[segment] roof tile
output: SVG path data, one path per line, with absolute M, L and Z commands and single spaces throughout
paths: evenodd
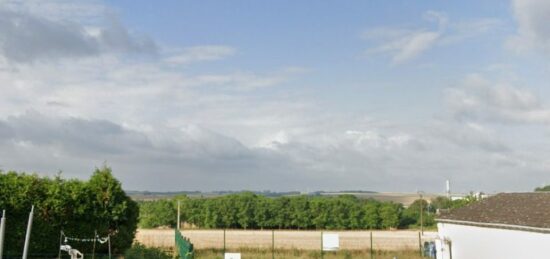
M 466 221 L 480 223 L 490 223 L 543 228 L 550 228 L 550 193 L 542 192 L 534 193 L 500 193 L 464 207 L 452 210 L 439 216 L 438 219 L 449 220 Z

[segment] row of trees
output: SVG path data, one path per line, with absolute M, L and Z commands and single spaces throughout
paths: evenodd
M 300 196 L 269 198 L 264 196 L 245 192 L 246 193 L 235 194 L 212 198 L 189 198 L 185 196 L 178 197 L 171 200 L 144 201 L 139 203 L 140 209 L 140 227 L 151 228 L 176 225 L 176 200 L 181 201 L 181 213 L 182 221 L 201 228 L 270 229 L 375 229 L 406 228 L 420 224 L 420 206 L 422 206 L 424 225 L 429 226 L 434 224 L 433 216 L 436 209 L 441 208 L 448 208 L 461 205 L 440 196 L 435 202 L 429 204 L 424 200 L 418 200 L 406 209 L 401 204 L 360 199 L 351 195 L 344 195 L 336 197 L 316 196 Z
M 139 212 L 137 204 L 128 197 L 122 189 L 120 182 L 113 177 L 110 168 L 105 167 L 95 170 L 89 181 L 71 180 L 64 180 L 59 175 L 54 178 L 39 177 L 35 174 L 29 174 L 13 172 L 0 172 L 0 209 L 6 210 L 6 229 L 5 254 L 9 256 L 20 255 L 22 252 L 28 216 L 32 204 L 35 208 L 30 247 L 29 253 L 45 257 L 52 255 L 57 256 L 60 239 L 60 231 L 64 231 L 67 236 L 85 239 L 93 239 L 95 231 L 101 238 L 111 234 L 111 242 L 113 253 L 122 253 L 131 246 L 136 231 Z M 84 242 L 68 241 L 72 246 L 87 254 L 92 251 L 93 242 Z M 95 249 L 96 253 L 107 253 L 107 244 L 98 244 Z
M 547 186 L 537 187 L 536 187 L 534 191 L 537 192 L 549 192 L 550 190 L 550 185 L 545 185 Z

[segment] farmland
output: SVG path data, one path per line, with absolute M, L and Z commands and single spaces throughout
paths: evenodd
M 278 250 L 273 254 L 276 259 L 320 259 L 321 255 L 319 251 L 288 250 L 287 250 Z M 376 251 L 373 253 L 373 257 L 379 259 L 392 259 L 396 258 L 403 259 L 424 259 L 419 255 L 418 251 L 408 250 L 406 251 Z M 359 258 L 363 259 L 372 257 L 369 251 L 340 251 L 338 252 L 334 252 L 324 253 L 322 259 L 344 259 Z M 246 249 L 237 250 L 242 254 L 242 259 L 269 259 L 273 258 L 270 250 Z M 195 259 L 222 259 L 222 251 L 208 249 L 210 250 L 198 250 L 195 255 Z
M 312 251 L 319 250 L 321 231 L 310 231 L 276 230 L 274 233 L 274 245 L 276 250 L 291 250 Z M 226 230 L 225 236 L 226 242 L 226 249 L 230 250 L 251 249 L 267 250 L 271 249 L 272 241 L 272 230 Z M 373 249 L 377 250 L 392 251 L 414 250 L 418 252 L 418 231 L 402 230 L 397 231 L 372 231 L 373 239 Z M 182 234 L 191 240 L 197 250 L 219 249 L 223 249 L 224 245 L 224 230 L 183 230 Z M 174 246 L 174 231 L 171 229 L 160 230 L 162 229 L 138 229 L 136 236 L 136 241 L 150 247 L 169 248 Z M 340 237 L 340 246 L 342 250 L 349 251 L 361 251 L 370 249 L 370 231 L 330 231 L 330 233 L 338 233 Z M 435 238 L 436 232 L 425 232 L 421 242 L 432 240 Z

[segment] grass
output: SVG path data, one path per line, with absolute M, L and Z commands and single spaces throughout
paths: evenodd
M 319 251 L 289 250 L 279 250 L 275 252 L 275 258 L 280 259 L 292 258 L 295 259 L 350 259 L 354 258 L 369 259 L 371 258 L 370 251 L 349 251 L 325 252 L 322 258 Z M 403 251 L 374 251 L 374 258 L 379 259 L 422 259 L 418 251 L 408 250 Z M 236 251 L 227 251 L 230 252 L 240 252 L 243 259 L 272 259 L 272 254 L 270 250 L 262 249 L 240 249 Z M 204 250 L 199 250 L 195 251 L 195 259 L 223 259 L 223 251 L 218 249 L 206 249 Z

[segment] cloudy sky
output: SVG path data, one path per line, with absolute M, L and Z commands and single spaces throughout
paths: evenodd
M 550 2 L 545 0 L 389 1 L 143 1 L 26 1 L 0 0 L 0 168 L 50 175 L 62 170 L 64 177 L 87 179 L 95 167 L 107 162 L 126 189 L 166 191 L 183 190 L 337 190 L 414 191 L 443 192 L 445 180 L 450 178 L 454 191 L 527 191 L 550 181 Z

